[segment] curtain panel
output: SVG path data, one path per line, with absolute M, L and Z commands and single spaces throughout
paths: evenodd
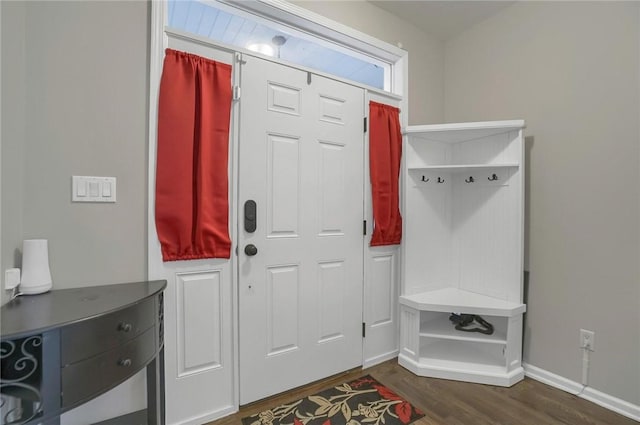
M 402 138 L 399 117 L 400 110 L 395 107 L 375 102 L 370 102 L 369 120 L 370 118 L 369 136 L 370 178 L 371 182 L 374 225 L 370 246 L 395 245 L 401 243 L 402 233 L 402 219 L 399 206 L 399 179 L 402 149 Z
M 218 62 L 188 53 L 167 49 L 161 78 L 159 98 L 155 206 L 155 220 L 162 251 L 163 261 L 170 261 L 213 258 L 230 258 L 228 172 L 229 131 L 232 98 L 231 65 Z

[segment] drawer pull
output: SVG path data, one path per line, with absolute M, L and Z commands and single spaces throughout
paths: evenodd
M 118 361 L 118 365 L 123 367 L 127 367 L 131 366 L 132 362 L 131 359 L 127 358 L 125 359 L 121 359 Z
M 132 325 L 128 323 L 122 322 L 118 324 L 118 330 L 124 332 L 130 332 L 132 329 Z

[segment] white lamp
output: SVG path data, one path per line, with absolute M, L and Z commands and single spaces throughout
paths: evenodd
M 20 284 L 20 292 L 27 295 L 38 294 L 49 291 L 52 287 L 52 280 L 50 272 L 48 256 L 48 241 L 45 239 L 32 239 L 23 241 L 22 262 L 22 278 Z

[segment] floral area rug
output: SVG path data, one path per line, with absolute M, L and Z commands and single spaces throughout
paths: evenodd
M 348 382 L 288 404 L 284 404 L 242 419 L 242 425 L 395 425 L 408 424 L 424 416 L 422 412 L 370 376 L 368 375 L 353 381 Z

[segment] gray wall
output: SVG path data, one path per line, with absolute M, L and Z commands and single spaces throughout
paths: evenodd
M 19 264 L 13 253 L 21 248 L 22 238 L 45 238 L 49 240 L 50 264 L 55 289 L 142 280 L 146 277 L 146 218 L 148 50 L 149 19 L 147 2 L 2 2 L 3 125 L 2 166 L 2 269 Z M 117 176 L 117 204 L 87 204 L 71 203 L 71 175 Z
M 50 265 L 55 289 L 142 280 L 146 279 L 146 245 L 148 50 L 149 19 L 147 2 L 2 2 L 2 168 L 2 254 L 0 270 L 19 265 L 22 239 L 45 238 L 49 240 Z M 112 391 L 64 415 L 62 424 L 81 425 L 144 408 L 144 371 Z M 117 204 L 80 204 L 71 202 L 71 175 L 117 176 Z
M 409 106 L 409 124 L 422 124 L 441 123 L 444 118 L 443 110 L 444 80 L 444 43 L 436 38 L 420 30 L 411 24 L 365 1 L 306 1 L 291 1 L 299 6 L 324 16 L 391 44 L 396 46 L 400 41 L 403 49 L 409 51 L 409 94 L 408 98 Z
M 639 236 L 640 232 L 639 177 L 639 4 L 635 2 L 519 2 L 447 43 L 445 47 L 445 117 L 448 122 L 522 118 L 527 121 L 528 149 L 527 226 L 530 281 L 524 357 L 526 362 L 575 381 L 581 382 L 582 355 L 579 345 L 579 331 L 582 327 L 596 332 L 596 351 L 591 356 L 590 387 L 635 404 L 640 404 L 640 309 Z
M 26 127 L 25 123 L 26 61 L 26 8 L 23 2 L 2 2 L 1 38 L 2 64 L 2 133 L 1 174 L 0 178 L 2 198 L 1 227 L 1 265 L 2 279 L 4 284 L 4 270 L 16 265 L 17 248 L 21 249 L 23 220 L 23 153 Z M 0 290 L 0 301 L 5 294 L 4 290 Z

